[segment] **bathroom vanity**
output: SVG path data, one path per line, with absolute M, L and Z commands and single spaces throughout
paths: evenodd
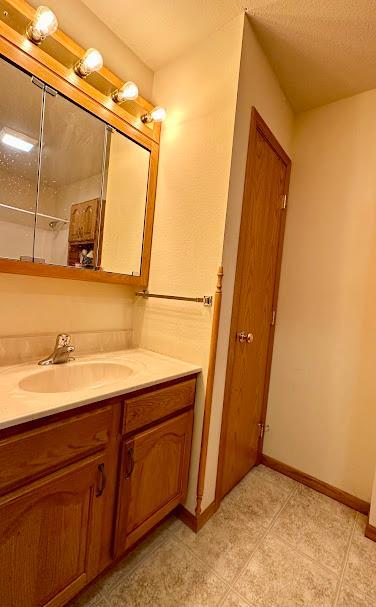
M 186 363 L 141 350 L 92 357 L 43 369 L 34 365 L 21 365 L 1 370 L 0 443 L 0 593 L 2 607 L 59 607 L 64 605 L 99 574 L 120 558 L 186 497 L 189 469 L 197 368 Z M 96 384 L 93 379 L 106 364 L 112 367 L 102 372 L 101 380 Z M 59 371 L 64 375 L 65 393 L 59 383 Z

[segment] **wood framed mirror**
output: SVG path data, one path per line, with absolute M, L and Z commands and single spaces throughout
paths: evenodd
M 142 287 L 148 285 L 158 164 L 160 125 L 145 125 L 140 118 L 153 107 L 143 98 L 118 106 L 108 93 L 108 87 L 115 88 L 121 82 L 105 68 L 90 81 L 79 78 L 72 68 L 74 56 L 79 56 L 82 49 L 60 32 L 55 33 L 55 50 L 34 45 L 24 35 L 25 25 L 33 15 L 33 10 L 24 0 L 5 2 L 11 12 L 9 24 L 2 15 L 0 22 L 0 272 L 45 276 L 91 281 L 119 283 Z M 73 56 L 62 63 L 56 58 L 61 45 Z

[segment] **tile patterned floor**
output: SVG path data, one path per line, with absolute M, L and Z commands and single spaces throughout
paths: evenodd
M 366 518 L 352 510 L 263 466 L 258 466 L 223 501 L 219 510 L 199 533 L 195 534 L 174 517 L 170 518 L 138 547 L 111 572 L 103 577 L 68 607 L 376 607 L 376 543 L 364 538 Z

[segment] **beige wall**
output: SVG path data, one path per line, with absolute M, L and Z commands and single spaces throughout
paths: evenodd
M 149 290 L 153 292 L 195 297 L 214 293 L 218 266 L 221 261 L 224 225 L 227 200 L 241 45 L 243 16 L 231 22 L 188 53 L 156 74 L 153 95 L 157 102 L 168 107 L 168 118 L 163 128 Z M 199 304 L 150 300 L 139 302 L 139 333 L 142 346 L 189 361 L 203 365 L 205 382 L 211 333 L 212 311 Z M 193 512 L 195 507 L 198 456 L 201 434 L 204 388 L 201 381 L 198 393 L 190 485 L 187 506 Z
M 47 4 L 57 15 L 60 28 L 84 48 L 95 47 L 102 53 L 106 67 L 113 71 L 116 75 L 125 80 L 133 80 L 138 84 L 141 94 L 149 100 L 151 96 L 153 81 L 153 72 L 87 7 L 79 0 L 49 0 Z M 36 8 L 41 4 L 40 0 L 28 0 L 30 4 Z
M 294 118 L 291 108 L 267 59 L 253 31 L 249 18 L 245 15 L 239 86 L 236 114 L 235 132 L 232 159 L 230 184 L 223 254 L 224 273 L 222 306 L 213 401 L 204 499 L 203 504 L 204 509 L 214 500 L 220 435 L 230 326 L 238 244 L 247 154 L 251 107 L 255 106 L 286 151 L 290 153 Z
M 271 425 L 265 443 L 265 453 L 365 500 L 370 500 L 376 457 L 375 427 L 376 423 L 376 394 L 375 371 L 376 349 L 376 206 L 376 89 L 300 115 L 296 125 L 289 204 L 267 422 Z
M 1 304 L 0 325 L 0 336 L 44 334 L 65 331 L 71 332 L 76 331 L 112 330 L 132 328 L 133 303 L 134 299 L 132 293 L 122 286 L 92 283 L 68 280 L 6 274 L 0 274 L 0 300 Z

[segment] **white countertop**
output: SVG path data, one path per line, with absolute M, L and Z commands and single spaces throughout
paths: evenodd
M 88 404 L 131 392 L 158 384 L 201 372 L 201 368 L 174 358 L 165 356 L 144 349 L 134 349 L 81 357 L 76 357 L 75 361 L 62 365 L 54 365 L 46 367 L 38 366 L 36 362 L 5 367 L 0 367 L 0 430 L 26 422 L 76 408 Z M 80 365 L 81 370 L 85 365 L 90 372 L 89 366 L 93 363 L 112 363 L 116 365 L 124 365 L 127 369 L 128 377 L 125 372 L 123 377 L 118 377 L 112 383 L 103 383 L 96 381 L 95 371 L 90 386 L 69 391 L 51 392 L 34 392 L 22 389 L 20 385 L 34 375 L 43 373 L 47 374 L 52 372 L 56 375 L 62 367 Z

